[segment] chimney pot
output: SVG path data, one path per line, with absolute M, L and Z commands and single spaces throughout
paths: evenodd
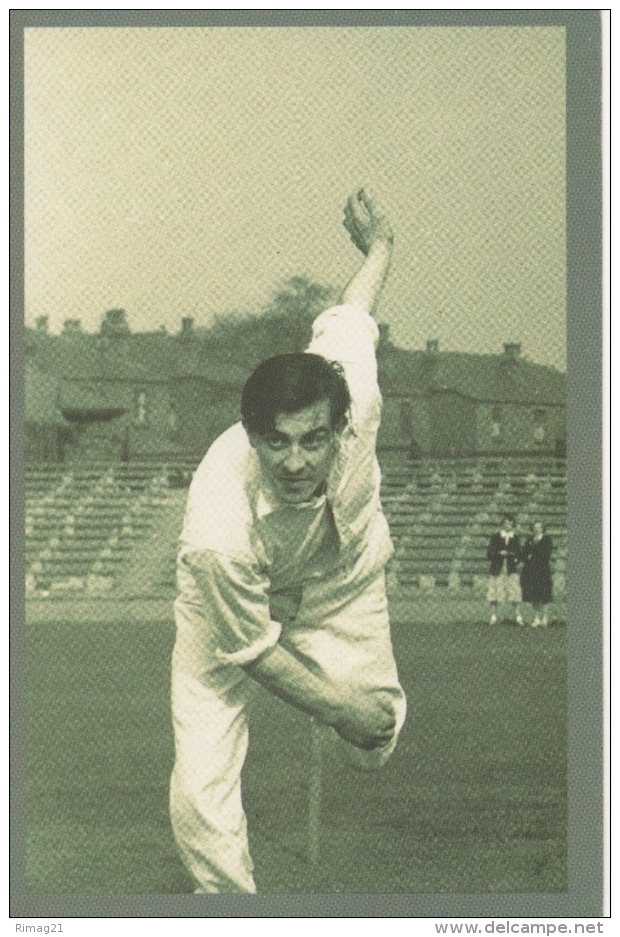
M 520 356 L 521 352 L 521 343 L 504 343 L 504 353 L 505 357 L 512 360 L 516 359 Z

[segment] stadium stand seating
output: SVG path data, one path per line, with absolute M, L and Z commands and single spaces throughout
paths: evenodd
M 26 471 L 26 594 L 43 596 L 63 594 L 103 594 L 124 585 L 123 591 L 136 591 L 127 572 L 141 560 L 150 533 L 159 525 L 167 507 L 184 501 L 184 492 L 179 489 L 179 478 L 189 477 L 195 465 L 130 464 L 61 471 L 57 466 Z M 178 528 L 167 536 L 173 543 L 178 535 Z
M 26 592 L 32 597 L 169 593 L 174 583 L 174 557 L 188 483 L 198 460 L 176 458 L 174 462 L 127 463 L 69 469 L 60 466 L 38 467 L 26 471 Z M 394 585 L 404 588 L 460 590 L 485 587 L 487 570 L 486 551 L 487 539 L 505 513 L 515 514 L 522 537 L 532 519 L 542 519 L 554 541 L 555 589 L 563 593 L 566 551 L 566 467 L 562 460 L 530 456 L 408 460 L 404 452 L 380 453 L 383 474 L 382 499 L 395 544 L 395 557 L 389 571 Z
M 424 460 L 408 463 L 402 453 L 389 453 L 382 456 L 383 483 L 382 499 L 395 544 L 395 558 L 390 572 L 400 586 L 431 589 L 438 586 L 457 590 L 464 587 L 485 588 L 488 569 L 486 547 L 490 535 L 506 513 L 515 515 L 519 532 L 524 540 L 530 523 L 535 519 L 542 520 L 554 542 L 554 565 L 556 590 L 564 591 L 566 551 L 566 481 L 564 461 L 550 458 L 521 457 Z

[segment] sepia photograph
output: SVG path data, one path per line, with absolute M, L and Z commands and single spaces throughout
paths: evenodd
M 603 916 L 600 410 L 601 222 L 600 13 L 594 11 L 64 11 L 13 12 L 15 208 L 19 261 L 12 264 L 11 324 L 19 363 L 10 380 L 22 400 L 22 459 L 15 473 L 23 505 L 12 585 L 15 591 L 15 808 L 13 904 L 16 915 L 133 916 Z

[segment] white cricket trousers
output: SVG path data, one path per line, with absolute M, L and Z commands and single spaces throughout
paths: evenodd
M 246 715 L 251 681 L 240 667 L 225 664 L 212 671 L 195 660 L 197 648 L 191 648 L 191 618 L 195 611 L 178 600 L 175 607 L 179 635 L 173 657 L 172 702 L 176 758 L 171 783 L 170 806 L 173 831 L 184 863 L 202 890 L 209 893 L 256 892 L 241 793 L 241 773 L 247 752 L 248 738 Z M 393 702 L 397 730 L 391 743 L 383 749 L 366 752 L 341 741 L 346 757 L 360 768 L 380 767 L 393 752 L 406 715 L 406 698 L 400 686 L 392 650 L 383 571 L 359 587 L 349 581 L 345 588 L 336 576 L 304 585 L 299 606 L 292 620 L 277 614 L 277 595 L 272 604 L 272 617 L 284 625 L 280 642 L 316 672 L 358 691 L 383 691 Z

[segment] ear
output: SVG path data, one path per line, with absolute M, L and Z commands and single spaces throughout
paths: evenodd
M 336 424 L 332 426 L 332 431 L 335 437 L 339 439 L 342 435 L 348 424 L 346 413 Z

